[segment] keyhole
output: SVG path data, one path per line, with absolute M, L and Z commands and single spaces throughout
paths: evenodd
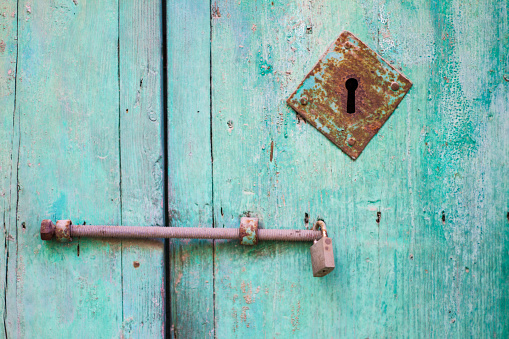
M 357 89 L 358 85 L 358 81 L 354 78 L 350 78 L 345 82 L 345 86 L 348 91 L 347 104 L 347 113 L 355 113 L 355 90 Z

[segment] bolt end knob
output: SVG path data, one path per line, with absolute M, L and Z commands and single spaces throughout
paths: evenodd
M 41 222 L 40 235 L 42 240 L 51 240 L 55 234 L 55 226 L 51 220 L 47 219 L 46 219 Z

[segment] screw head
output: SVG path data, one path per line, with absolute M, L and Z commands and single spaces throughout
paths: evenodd
M 303 105 L 307 105 L 308 103 L 308 98 L 305 96 L 304 96 L 300 99 L 300 103 Z
M 357 141 L 353 138 L 349 138 L 347 141 L 348 145 L 350 146 L 354 146 L 356 142 Z
M 394 92 L 395 91 L 399 90 L 400 86 L 397 82 L 392 82 L 391 84 L 391 88 Z

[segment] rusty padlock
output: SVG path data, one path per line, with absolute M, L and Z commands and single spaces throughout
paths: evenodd
M 331 238 L 328 238 L 325 223 L 320 220 L 314 224 L 313 230 L 317 230 L 319 226 L 322 232 L 322 236 L 319 240 L 315 240 L 315 242 L 310 249 L 311 254 L 312 268 L 314 277 L 322 277 L 326 275 L 332 271 L 335 267 L 333 251 L 332 242 Z

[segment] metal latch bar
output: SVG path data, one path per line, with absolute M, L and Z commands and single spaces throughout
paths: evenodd
M 313 276 L 322 277 L 331 272 L 335 267 L 331 240 L 328 236 L 325 223 L 319 219 L 311 230 L 258 229 L 258 218 L 242 217 L 239 228 L 205 228 L 150 226 L 119 226 L 97 225 L 73 225 L 71 220 L 58 220 L 55 225 L 51 220 L 42 220 L 40 234 L 42 240 L 48 241 L 54 238 L 61 242 L 72 241 L 72 237 L 113 238 L 128 238 L 132 239 L 149 238 L 175 238 L 198 239 L 238 239 L 242 245 L 254 245 L 261 241 L 315 241 L 311 249 Z
M 152 238 L 174 238 L 197 239 L 239 239 L 243 245 L 249 245 L 256 244 L 257 241 L 247 241 L 246 230 L 250 230 L 249 234 L 256 234 L 254 239 L 262 241 L 313 241 L 322 238 L 322 232 L 315 230 L 296 230 L 274 229 L 258 229 L 258 219 L 243 217 L 239 228 L 206 228 L 184 227 L 144 226 L 118 226 L 96 225 L 73 225 L 70 220 L 57 220 L 56 225 L 50 220 L 44 220 L 41 224 L 41 240 L 50 240 L 55 236 L 60 242 L 72 241 L 72 237 L 115 238 L 129 238 L 133 239 Z

